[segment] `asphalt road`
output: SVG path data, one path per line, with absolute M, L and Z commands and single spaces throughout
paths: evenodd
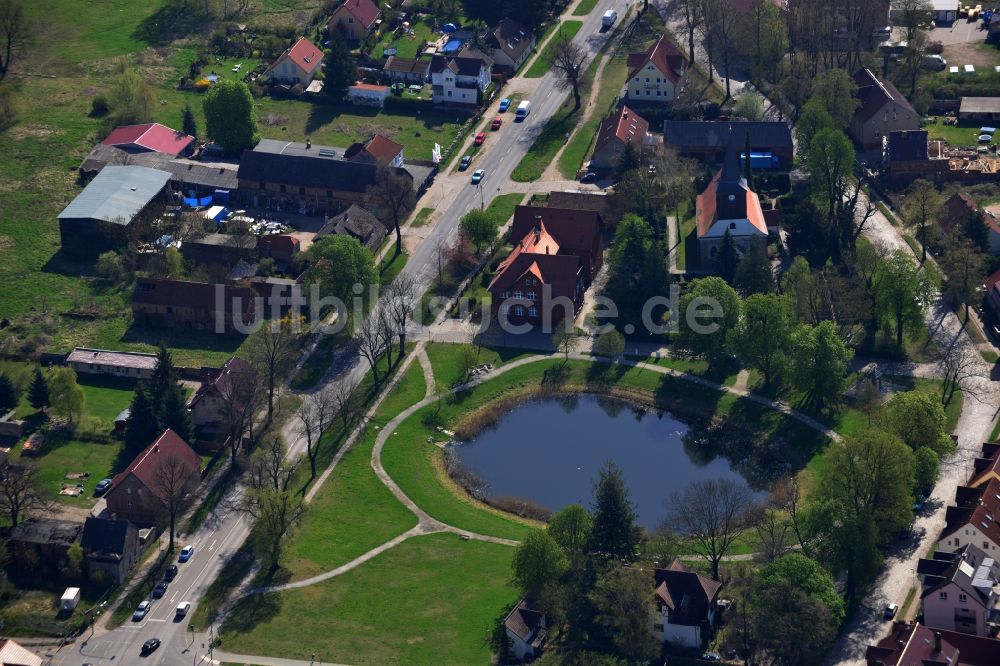
M 50 657 L 52 666 L 68 666 L 122 664 L 144 664 L 150 666 L 182 666 L 204 662 L 203 635 L 193 635 L 188 629 L 190 615 L 225 561 L 239 549 L 249 533 L 249 526 L 242 515 L 220 509 L 208 519 L 203 527 L 182 544 L 194 544 L 196 551 L 191 561 L 178 565 L 179 573 L 162 599 L 155 600 L 148 615 L 140 622 L 127 622 L 118 629 L 91 637 L 87 634 Z M 446 246 L 457 237 L 459 220 L 468 211 L 492 201 L 551 117 L 567 97 L 568 91 L 558 89 L 556 76 L 549 73 L 539 80 L 529 116 L 524 122 L 512 122 L 513 114 L 509 112 L 503 131 L 494 134 L 476 167 L 487 171 L 481 187 L 472 185 L 460 190 L 426 238 L 411 255 L 403 272 L 414 278 L 421 293 L 429 287 L 436 275 L 438 247 Z M 601 32 L 601 17 L 606 10 L 614 8 L 624 15 L 625 0 L 601 0 L 584 20 L 583 27 L 574 39 L 593 58 L 612 32 Z M 332 381 L 345 381 L 355 385 L 363 378 L 368 366 L 360 358 L 341 355 L 335 363 Z M 305 452 L 305 442 L 296 431 L 296 421 L 293 417 L 283 432 L 292 458 Z M 143 641 L 155 637 L 162 641 L 162 646 L 148 657 L 139 656 Z M 187 618 L 175 621 L 175 608 L 182 601 L 192 602 L 192 608 Z

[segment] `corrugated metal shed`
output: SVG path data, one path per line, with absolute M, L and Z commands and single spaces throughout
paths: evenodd
M 170 173 L 163 171 L 140 166 L 106 166 L 87 186 L 60 214 L 58 219 L 94 219 L 126 225 L 153 199 L 162 191 L 171 177 Z

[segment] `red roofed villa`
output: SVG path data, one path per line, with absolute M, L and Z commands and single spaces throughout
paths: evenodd
M 727 231 L 741 253 L 746 251 L 755 237 L 766 241 L 768 234 L 767 222 L 757 194 L 750 189 L 740 169 L 733 138 L 730 137 L 724 164 L 705 190 L 696 198 L 696 216 L 700 258 L 703 262 L 714 260 Z
M 631 144 L 637 151 L 641 150 L 648 137 L 649 123 L 627 106 L 621 106 L 617 111 L 603 120 L 599 129 L 591 162 L 591 170 L 610 170 L 616 167 L 627 145 Z
M 675 559 L 667 569 L 654 569 L 654 635 L 661 641 L 696 649 L 702 647 L 703 628 L 711 628 L 716 623 L 717 598 L 722 585 L 696 572 L 688 571 L 679 559 Z
M 274 83 L 305 86 L 310 83 L 319 69 L 322 65 L 324 55 L 322 51 L 305 37 L 300 37 L 293 45 L 279 56 L 265 72 L 264 76 Z
M 574 318 L 582 302 L 584 292 L 601 265 L 602 260 L 599 213 L 591 211 L 524 206 L 517 206 L 511 231 L 514 249 L 500 265 L 496 275 L 488 288 L 491 294 L 493 315 L 515 323 L 554 325 L 567 316 Z
M 655 44 L 645 51 L 629 53 L 627 64 L 629 72 L 626 93 L 626 100 L 633 101 L 668 103 L 676 99 L 682 87 L 688 64 L 686 58 L 664 34 Z
M 352 144 L 345 152 L 345 158 L 354 161 L 384 165 L 395 167 L 404 167 L 404 146 L 380 134 L 374 134 L 369 140 L 363 143 Z
M 189 153 L 195 138 L 158 123 L 146 123 L 117 127 L 100 143 L 118 148 L 127 152 L 155 152 L 174 156 L 185 155 Z
M 128 520 L 142 526 L 155 524 L 164 512 L 163 502 L 169 486 L 179 488 L 177 471 L 192 487 L 198 483 L 201 460 L 197 453 L 173 430 L 167 429 L 141 453 L 137 456 L 127 468 L 113 478 L 111 487 L 105 495 L 109 517 L 113 520 Z M 169 482 L 165 481 L 169 477 L 173 479 Z
M 333 13 L 327 22 L 327 30 L 331 35 L 335 30 L 340 32 L 345 38 L 351 41 L 360 41 L 366 38 L 375 28 L 381 18 L 381 13 L 376 4 L 371 0 L 345 0 Z

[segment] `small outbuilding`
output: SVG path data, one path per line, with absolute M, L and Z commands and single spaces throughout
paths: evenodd
M 61 596 L 60 601 L 60 612 L 69 613 L 75 609 L 80 600 L 81 594 L 79 587 L 68 587 Z
M 369 106 L 378 108 L 382 108 L 392 89 L 387 86 L 360 83 L 350 87 L 345 98 L 347 102 L 363 106 Z
M 959 110 L 959 120 L 968 121 L 1000 121 L 1000 97 L 962 97 Z

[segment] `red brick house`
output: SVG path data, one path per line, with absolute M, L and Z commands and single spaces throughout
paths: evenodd
M 249 287 L 196 282 L 166 278 L 156 278 L 139 276 L 136 281 L 132 304 L 134 320 L 139 324 L 157 327 L 174 328 L 186 328 L 224 333 L 231 333 L 237 330 L 237 321 L 243 326 L 249 326 L 255 321 L 255 294 Z
M 188 483 L 193 486 L 198 483 L 201 461 L 197 453 L 178 435 L 172 429 L 167 429 L 141 453 L 137 456 L 127 468 L 113 478 L 112 485 L 105 495 L 109 519 L 115 520 L 128 520 L 142 526 L 156 524 L 164 513 L 164 500 L 169 486 L 178 487 L 175 480 L 169 485 L 164 478 L 168 475 L 174 476 L 169 466 L 179 464 L 186 473 Z
M 610 170 L 617 167 L 627 145 L 632 145 L 637 154 L 642 150 L 647 139 L 649 128 L 649 123 L 627 106 L 623 105 L 602 121 L 599 129 L 591 162 L 591 170 Z
M 299 239 L 292 235 L 288 234 L 273 234 L 261 236 L 258 241 L 258 251 L 262 257 L 268 257 L 272 259 L 278 264 L 286 267 L 290 266 L 295 256 L 300 252 L 301 246 Z
M 582 303 L 583 294 L 602 264 L 600 216 L 594 211 L 517 206 L 511 232 L 514 249 L 502 263 L 489 287 L 493 316 L 515 323 L 553 325 L 568 315 L 574 317 Z

